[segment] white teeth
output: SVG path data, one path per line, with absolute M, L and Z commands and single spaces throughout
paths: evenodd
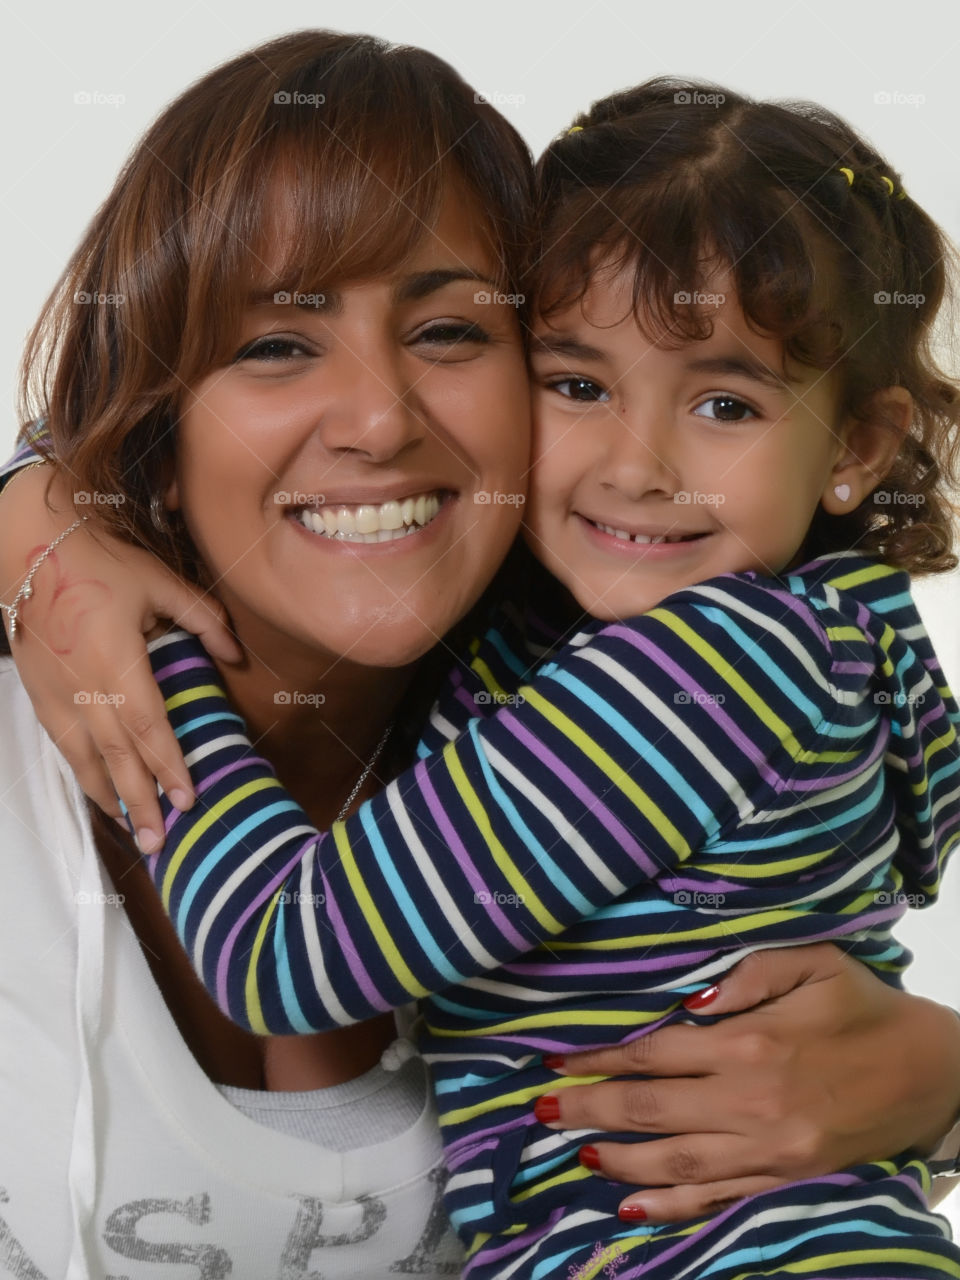
M 388 501 L 381 506 L 379 516 L 381 530 L 399 530 L 403 525 L 401 505 L 395 501 Z
M 678 535 L 674 536 L 637 534 L 631 535 L 628 531 L 610 526 L 597 522 L 596 527 L 607 534 L 615 537 L 619 540 L 630 540 L 637 544 L 644 545 L 650 544 L 654 545 L 664 543 L 675 543 L 687 540 L 693 535 Z
M 369 505 L 363 505 L 357 508 L 355 518 L 355 526 L 356 532 L 365 534 L 378 532 L 380 525 L 378 509 Z
M 407 498 L 402 501 L 389 500 L 379 506 L 360 504 L 353 507 L 306 507 L 295 512 L 297 519 L 312 532 L 346 541 L 375 543 L 389 541 L 417 532 L 432 521 L 439 512 L 442 504 L 438 493 L 430 493 Z

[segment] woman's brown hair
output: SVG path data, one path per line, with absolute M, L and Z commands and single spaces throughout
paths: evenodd
M 839 416 L 867 417 L 872 394 L 893 384 L 905 387 L 914 399 L 914 420 L 891 471 L 855 511 L 836 518 L 819 509 L 801 554 L 806 558 L 853 547 L 918 575 L 955 569 L 956 508 L 948 495 L 958 482 L 960 403 L 957 385 L 940 372 L 933 354 L 934 324 L 947 290 L 946 264 L 954 259 L 944 234 L 902 188 L 900 178 L 881 156 L 839 118 L 815 104 L 757 102 L 717 85 L 659 78 L 599 101 L 545 151 L 538 165 L 541 237 L 534 282 L 539 310 L 547 315 L 582 299 L 598 262 L 633 270 L 633 314 L 652 339 L 695 340 L 712 332 L 710 289 L 718 269 L 732 276 L 741 309 L 756 331 L 781 339 L 786 357 L 839 375 Z
M 146 546 L 189 577 L 202 576 L 182 526 L 165 535 L 150 522 L 150 501 L 170 474 L 178 404 L 187 388 L 232 355 L 240 313 L 252 292 L 307 293 L 394 270 L 435 218 L 446 185 L 455 181 L 483 213 L 506 292 L 518 293 L 531 235 L 533 180 L 530 152 L 516 131 L 442 59 L 418 48 L 394 46 L 367 36 L 307 30 L 277 39 L 241 55 L 205 76 L 167 107 L 138 144 L 88 229 L 27 342 L 21 380 L 22 422 L 43 421 L 50 443 L 38 446 L 70 474 L 76 489 L 101 497 L 88 506 L 114 533 Z

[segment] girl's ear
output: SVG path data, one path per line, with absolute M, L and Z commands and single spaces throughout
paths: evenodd
M 892 386 L 874 393 L 868 402 L 866 415 L 846 420 L 841 429 L 838 455 L 820 500 L 824 508 L 831 515 L 843 515 L 855 509 L 880 483 L 890 470 L 910 429 L 913 415 L 913 398 L 904 387 Z

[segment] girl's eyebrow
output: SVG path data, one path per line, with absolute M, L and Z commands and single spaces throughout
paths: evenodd
M 721 375 L 740 376 L 759 383 L 771 389 L 784 390 L 788 388 L 788 381 L 757 359 L 743 355 L 731 356 L 702 357 L 688 361 L 687 366 L 690 371 L 696 373 L 711 373 Z
M 600 350 L 583 342 L 571 335 L 561 333 L 555 334 L 534 334 L 531 339 L 531 355 L 543 354 L 594 362 L 607 360 L 606 354 Z

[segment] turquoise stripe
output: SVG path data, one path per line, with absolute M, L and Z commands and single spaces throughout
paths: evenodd
M 703 828 L 709 840 L 714 840 L 720 829 L 716 814 L 670 761 L 613 706 L 578 678 L 565 671 L 559 671 L 553 676 L 554 680 L 572 693 L 604 723 L 608 725 L 632 748 L 648 767 L 645 772 L 657 774 L 662 777 L 671 793 L 670 814 L 680 816 L 684 808 L 688 809 Z M 571 716 L 583 732 L 587 732 L 584 720 L 578 716 Z M 669 734 L 670 741 L 678 745 L 678 740 Z M 701 764 L 706 766 L 708 761 L 701 757 Z M 711 752 L 709 760 L 715 759 Z
M 917 1240 L 911 1229 L 912 1224 L 905 1224 L 901 1230 L 886 1228 L 875 1222 L 864 1219 L 851 1220 L 846 1218 L 841 1222 L 829 1223 L 798 1235 L 772 1241 L 766 1235 L 762 1248 L 748 1248 L 730 1251 L 725 1248 L 714 1262 L 698 1271 L 698 1275 L 707 1276 L 720 1269 L 726 1271 L 733 1266 L 765 1261 L 773 1256 L 780 1255 L 825 1235 L 852 1234 L 855 1230 L 878 1239 L 904 1241 Z M 749 1223 L 744 1223 L 744 1233 L 756 1231 Z M 816 1255 L 806 1261 L 815 1262 L 817 1256 L 827 1256 L 827 1250 L 821 1255 Z M 864 1245 L 854 1243 L 854 1251 L 862 1250 Z M 779 1220 L 777 1227 L 782 1228 L 788 1224 Z M 922 1245 L 916 1242 L 913 1247 L 921 1249 Z M 804 1206 L 800 1205 L 797 1210 L 802 1214 Z
M 243 718 L 236 714 L 227 710 L 223 710 L 197 717 L 180 725 L 176 728 L 175 733 L 178 739 L 195 730 L 211 723 L 219 723 L 229 719 L 240 726 L 242 732 L 247 731 Z M 205 762 L 209 761 L 214 753 L 210 753 L 205 759 Z M 209 747 L 209 740 L 203 744 Z
M 295 812 L 304 815 L 298 804 L 288 798 L 258 810 L 238 825 L 232 825 L 226 835 L 205 855 L 192 874 L 177 908 L 175 924 L 180 937 L 186 937 L 186 920 L 194 900 L 209 875 L 223 858 L 248 834 L 268 822 L 271 817 L 286 813 Z
M 484 638 L 511 671 L 522 678 L 528 676 L 530 669 L 529 665 L 520 660 L 514 651 L 508 648 L 501 633 L 495 629 L 491 629 Z
M 461 1224 L 475 1220 L 493 1213 L 494 1207 L 492 1200 L 487 1200 L 477 1204 L 450 1211 L 449 1216 L 452 1223 L 456 1229 Z
M 817 819 L 817 812 L 826 808 L 827 803 L 838 803 L 829 796 L 821 797 L 823 803 L 818 804 L 814 798 L 808 807 L 816 820 L 809 825 L 796 828 L 778 835 L 771 835 L 748 841 L 725 841 L 717 843 L 710 851 L 712 858 L 733 852 L 761 851 L 766 848 L 782 848 L 791 844 L 802 845 L 826 828 L 840 839 L 849 826 L 876 809 L 885 790 L 884 772 L 879 767 L 874 784 L 862 800 L 852 808 L 846 808 L 851 798 L 864 791 L 861 787 L 844 799 L 843 817 L 828 818 L 824 813 Z M 761 862 L 766 859 L 758 858 Z
M 285 939 L 285 904 L 279 903 L 277 909 L 274 933 L 274 953 L 279 991 L 286 1021 L 294 1032 L 307 1033 L 315 1031 L 316 1027 L 305 1018 L 297 997 L 291 974 L 289 955 L 286 950 Z M 290 908 L 298 912 L 299 906 L 294 903 Z
M 698 610 L 707 618 L 730 636 L 735 646 L 731 653 L 721 652 L 721 656 L 733 665 L 736 665 L 736 657 L 741 653 L 748 657 L 749 661 L 766 675 L 778 692 L 788 697 L 793 706 L 802 713 L 811 725 L 819 727 L 822 716 L 821 705 L 815 702 L 776 665 L 759 646 L 757 640 L 748 635 L 734 618 L 715 606 L 697 605 Z M 783 715 L 764 699 L 763 706 L 782 719 Z M 794 644 L 799 644 L 797 637 L 791 637 Z M 771 605 L 776 602 L 771 598 Z
M 559 865 L 549 854 L 522 818 L 513 801 L 504 789 L 488 760 L 479 735 L 479 728 L 483 721 L 472 720 L 469 725 L 470 737 L 476 749 L 476 757 L 482 771 L 484 783 L 490 794 L 489 813 L 500 814 L 508 820 L 519 841 L 519 848 L 533 855 L 540 867 L 551 875 L 553 885 L 576 909 L 580 916 L 587 916 L 593 913 L 595 906 L 573 883 Z M 511 848 L 510 843 L 501 839 L 501 843 Z M 514 847 L 513 852 L 514 858 L 520 849 Z M 558 829 L 557 840 L 561 838 Z
M 358 812 L 364 831 L 376 858 L 379 869 L 396 900 L 397 905 L 411 930 L 415 933 L 418 946 L 433 968 L 447 983 L 459 983 L 465 981 L 464 976 L 450 962 L 432 937 L 432 930 L 425 921 L 398 872 L 381 833 L 372 817 L 372 805 L 366 802 Z M 430 906 L 437 910 L 438 904 L 430 893 Z M 425 896 L 428 892 L 426 885 L 417 889 Z M 379 896 L 375 891 L 372 896 L 376 900 Z

